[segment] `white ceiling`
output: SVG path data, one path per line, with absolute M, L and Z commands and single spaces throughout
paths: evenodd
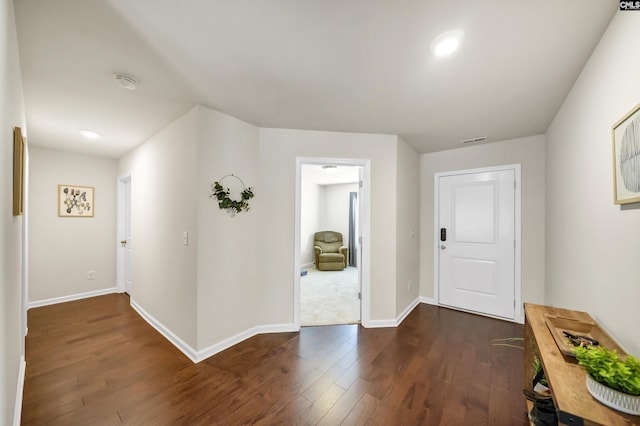
M 118 158 L 199 103 L 262 127 L 397 134 L 422 153 L 459 147 L 462 139 L 486 136 L 493 141 L 544 133 L 617 9 L 617 0 L 180 0 L 15 0 L 29 144 Z M 466 36 L 460 50 L 449 58 L 433 58 L 428 45 L 435 36 L 449 29 L 462 29 Z M 114 84 L 113 72 L 126 72 L 140 81 L 137 91 L 122 90 Z M 88 143 L 77 131 L 85 127 L 104 134 L 100 140 Z

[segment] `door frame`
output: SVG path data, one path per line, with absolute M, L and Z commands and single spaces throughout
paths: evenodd
M 21 276 L 21 295 L 22 299 L 21 314 L 22 321 L 21 322 L 22 333 L 21 346 L 21 354 L 23 362 L 26 355 L 26 338 L 28 334 L 28 323 L 29 297 L 29 221 L 30 214 L 29 211 L 29 182 L 30 170 L 29 147 L 25 142 L 24 176 L 23 199 L 22 232 L 22 253 Z
M 125 230 L 125 187 L 126 183 L 133 184 L 132 173 L 129 173 L 117 177 L 117 232 L 115 244 L 116 250 L 116 285 L 118 293 L 124 293 L 126 288 L 125 277 L 125 254 L 119 241 L 126 239 Z M 129 294 L 132 301 L 133 299 L 133 294 Z
M 300 329 L 300 279 L 301 267 L 300 262 L 301 212 L 301 191 L 302 165 L 324 165 L 353 166 L 362 168 L 362 187 L 359 188 L 360 234 L 362 241 L 360 245 L 361 261 L 359 268 L 361 300 L 361 325 L 365 327 L 369 326 L 371 309 L 370 286 L 370 215 L 371 205 L 370 201 L 371 183 L 370 160 L 366 159 L 332 158 L 308 157 L 296 157 L 295 201 L 294 264 L 293 272 L 294 276 L 294 329 Z
M 515 301 L 514 322 L 524 323 L 524 315 L 522 303 L 521 260 L 521 164 L 512 164 L 499 166 L 442 172 L 434 173 L 434 231 L 433 235 L 434 265 L 433 288 L 434 300 L 434 304 L 440 306 L 439 297 L 439 257 L 440 253 L 439 246 L 439 195 L 440 178 L 450 176 L 510 170 L 514 171 L 515 184 L 514 199 L 514 225 L 515 229 L 514 276 L 514 295 Z M 498 318 L 505 320 L 504 318 L 482 313 L 474 312 L 485 316 Z

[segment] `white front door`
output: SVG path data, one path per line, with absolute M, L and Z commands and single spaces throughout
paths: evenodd
M 439 200 L 437 250 L 439 258 L 438 280 L 439 304 L 509 319 L 515 319 L 515 171 L 511 169 L 501 170 L 441 176 L 437 177 Z

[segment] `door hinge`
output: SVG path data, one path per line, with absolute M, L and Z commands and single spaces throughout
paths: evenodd
M 362 236 L 359 236 L 358 239 L 359 244 L 362 244 Z
M 517 189 L 517 183 L 514 179 L 514 190 Z
M 362 188 L 363 188 L 363 182 L 361 179 L 359 182 L 359 187 Z
M 362 298 L 362 293 L 360 292 L 358 292 L 358 299 L 361 300 Z

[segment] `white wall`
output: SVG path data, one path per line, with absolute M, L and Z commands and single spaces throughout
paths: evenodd
M 266 253 L 261 250 L 263 232 L 260 221 L 262 199 L 268 196 L 269 186 L 260 182 L 258 158 L 258 129 L 254 126 L 205 107 L 198 106 L 171 124 L 134 151 L 120 160 L 118 175 L 132 174 L 133 300 L 164 327 L 189 346 L 188 350 L 198 352 L 209 348 L 260 324 L 263 286 L 259 264 Z M 246 186 L 253 187 L 256 197 L 249 202 L 251 209 L 231 217 L 217 206 L 217 201 L 211 198 L 211 184 L 229 174 L 239 176 Z M 238 198 L 242 185 L 231 176 L 220 182 L 231 189 L 233 199 Z M 183 244 L 183 232 L 188 232 L 188 246 Z
M 116 209 L 116 160 L 31 146 L 30 151 L 30 187 L 29 200 L 30 210 L 29 219 L 30 275 L 29 302 L 35 302 L 58 297 L 68 296 L 115 287 Z M 77 185 L 94 187 L 94 218 L 58 217 L 58 184 Z M 95 280 L 88 280 L 87 271 L 94 271 Z
M 120 159 L 118 166 L 118 176 L 132 173 L 132 300 L 192 348 L 197 348 L 196 317 L 197 272 L 196 267 L 198 241 L 197 222 L 198 198 L 204 190 L 199 186 L 197 168 L 198 126 L 199 110 L 195 108 L 169 125 L 142 145 Z M 189 232 L 189 246 L 183 246 L 183 234 Z
M 521 241 L 522 245 L 522 293 L 524 302 L 544 303 L 545 299 L 544 288 L 545 254 L 545 138 L 541 135 L 427 154 L 421 155 L 420 186 L 421 199 L 420 278 L 420 295 L 432 299 L 434 287 L 433 269 L 434 255 L 434 173 L 441 172 L 521 163 L 522 229 Z
M 313 239 L 314 233 L 321 230 L 321 209 L 324 204 L 324 198 L 325 192 L 323 187 L 312 182 L 309 175 L 309 165 L 302 165 L 301 170 L 301 210 L 300 257 L 300 261 L 301 265 L 312 263 L 316 260 L 314 258 Z
M 396 251 L 396 282 L 397 286 L 396 293 L 396 305 L 397 315 L 401 314 L 407 307 L 419 297 L 420 229 L 420 158 L 417 152 L 400 138 L 397 147 L 397 157 L 398 161 L 397 174 L 396 199 L 397 218 L 395 223 L 397 236 Z
M 348 246 L 349 230 L 349 220 L 350 192 L 358 192 L 358 183 L 352 183 L 346 184 L 324 185 L 325 199 L 322 208 L 323 212 L 321 222 L 321 230 L 329 230 L 342 233 L 343 238 L 343 245 Z
M 611 127 L 640 101 L 640 56 L 636 53 L 640 42 L 640 12 L 617 12 L 549 129 L 547 133 L 547 250 L 546 299 L 549 304 L 588 312 L 628 351 L 640 357 L 640 309 L 640 287 L 637 268 L 640 255 L 640 204 L 622 206 L 613 205 L 613 180 Z
M 255 326 L 259 325 L 264 282 L 260 265 L 262 258 L 278 258 L 282 255 L 272 249 L 272 242 L 268 241 L 266 250 L 260 250 L 265 229 L 272 226 L 271 222 L 260 220 L 265 216 L 264 201 L 280 190 L 274 181 L 262 180 L 259 175 L 258 152 L 258 130 L 255 126 L 205 107 L 198 107 L 199 131 L 197 171 L 198 252 L 197 277 L 198 284 L 197 311 L 198 349 L 203 349 Z M 211 193 L 210 184 L 231 173 L 241 178 L 245 185 L 255 188 L 255 198 L 249 201 L 251 211 L 239 213 L 232 217 L 218 207 L 217 202 L 209 197 Z M 237 199 L 242 186 L 233 178 L 227 177 L 222 183 L 231 190 L 231 197 Z M 289 242 L 293 247 L 293 238 Z
M 277 185 L 263 199 L 263 212 L 265 251 L 279 255 L 264 256 L 261 268 L 261 283 L 264 287 L 264 323 L 269 324 L 284 324 L 293 322 L 294 251 L 295 171 L 297 157 L 370 159 L 372 187 L 371 202 L 371 319 L 394 319 L 396 315 L 395 294 L 395 199 L 389 199 L 388 194 L 393 194 L 396 187 L 396 136 L 260 128 L 260 164 L 261 182 Z
M 386 195 L 395 191 L 397 138 L 393 136 L 261 129 L 204 107 L 197 107 L 119 161 L 118 175 L 132 173 L 133 211 L 133 298 L 141 307 L 193 349 L 204 350 L 259 325 L 293 324 L 295 157 L 369 158 L 372 165 L 372 278 L 371 283 L 372 319 L 392 319 L 396 318 L 395 249 L 395 202 Z M 232 172 L 255 190 L 251 211 L 231 218 L 210 199 L 210 183 Z M 190 231 L 189 247 L 182 246 L 183 231 Z
M 13 424 L 16 398 L 23 354 L 22 323 L 22 254 L 22 216 L 12 217 L 13 177 L 13 127 L 17 126 L 23 128 L 23 134 L 27 134 L 25 126 L 24 103 L 20 71 L 14 13 L 12 1 L 2 0 L 0 4 L 0 71 L 0 154 L 0 348 L 0 424 L 6 425 Z

